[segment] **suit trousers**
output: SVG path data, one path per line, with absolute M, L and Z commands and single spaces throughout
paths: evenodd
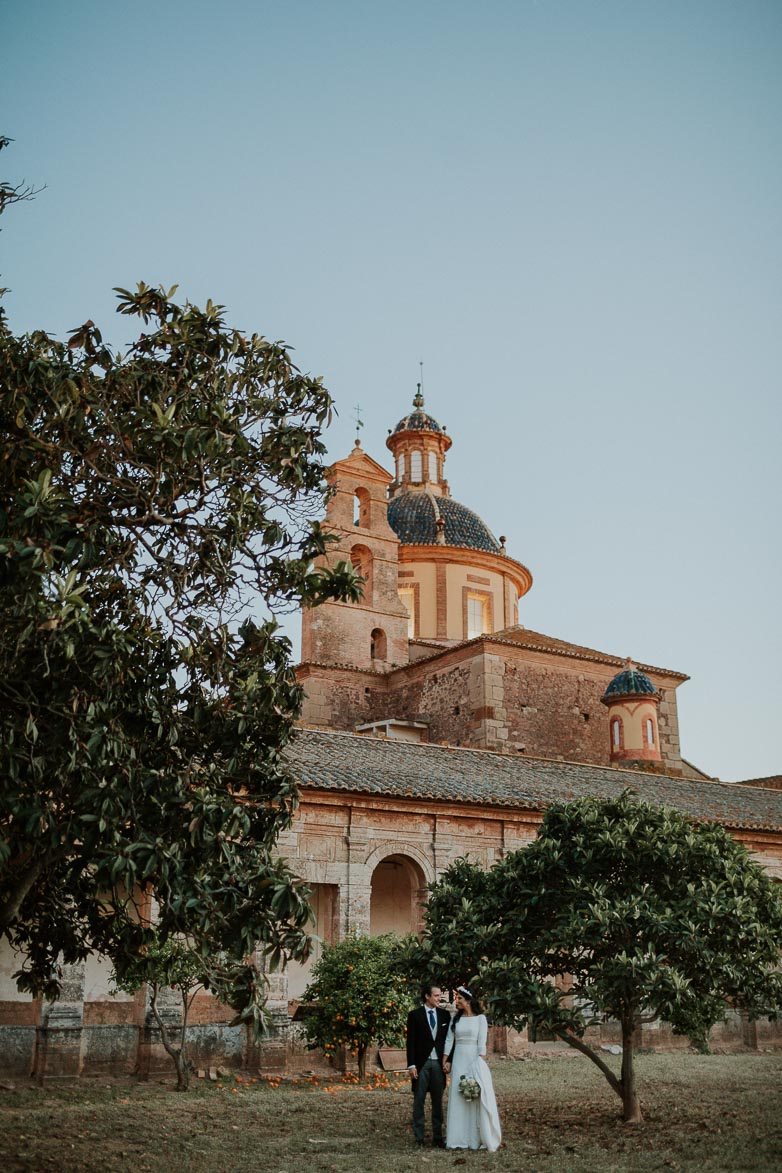
M 428 1059 L 419 1070 L 418 1077 L 414 1082 L 413 1121 L 413 1129 L 416 1140 L 423 1140 L 425 1128 L 425 1103 L 427 1094 L 431 1095 L 432 1113 L 432 1126 L 433 1140 L 437 1141 L 443 1138 L 443 1096 L 445 1088 L 445 1074 L 439 1061 Z

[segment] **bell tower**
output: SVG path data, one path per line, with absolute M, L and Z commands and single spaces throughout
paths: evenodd
M 325 563 L 332 565 L 339 561 L 351 561 L 365 580 L 363 598 L 357 603 L 329 602 L 304 610 L 302 620 L 302 661 L 324 665 L 345 665 L 384 673 L 409 661 L 408 634 L 409 616 L 398 594 L 398 557 L 399 539 L 390 526 L 387 517 L 388 489 L 393 477 L 366 454 L 357 440 L 349 457 L 334 464 L 327 475 L 334 492 L 328 503 L 324 528 L 339 538 L 330 547 Z

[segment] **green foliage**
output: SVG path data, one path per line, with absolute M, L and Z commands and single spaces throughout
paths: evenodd
M 205 959 L 222 953 L 237 963 L 259 948 L 273 968 L 285 956 L 307 956 L 307 891 L 273 851 L 279 831 L 288 825 L 296 799 L 296 785 L 282 757 L 303 697 L 274 615 L 280 608 L 360 595 L 353 568 L 340 563 L 331 572 L 312 568 L 329 541 L 317 522 L 327 493 L 320 434 L 331 416 L 331 399 L 319 380 L 300 375 L 282 345 L 226 327 L 222 306 L 178 305 L 169 292 L 140 285 L 135 293 L 119 290 L 119 312 L 142 319 L 144 329 L 125 353 L 113 353 L 89 321 L 65 345 L 40 332 L 18 337 L 0 328 L 0 423 L 5 441 L 0 480 L 0 929 L 25 959 L 17 979 L 20 989 L 57 996 L 59 959 L 75 962 L 94 949 L 110 956 L 121 979 L 153 936 L 147 922 L 152 891 L 159 908 L 155 940 L 186 934 Z M 212 984 L 246 1016 L 259 1024 L 264 982 L 252 965 L 244 965 Z
M 320 1047 L 331 1057 L 343 1046 L 358 1057 L 359 1074 L 365 1076 L 365 1051 L 373 1043 L 383 1046 L 399 1046 L 404 1038 L 407 1015 L 413 1004 L 406 977 L 399 977 L 397 960 L 400 942 L 393 934 L 369 938 L 352 934 L 339 944 L 326 946 L 313 971 L 313 980 L 302 997 L 309 1005 L 304 1020 L 310 1049 Z
M 208 988 L 208 964 L 199 952 L 183 941 L 168 938 L 161 942 L 153 940 L 125 968 L 123 977 L 116 980 L 116 989 L 133 995 L 147 985 L 158 991 L 165 987 L 179 990 L 186 1001 L 199 988 Z
M 187 1053 L 189 1014 L 194 1000 L 200 989 L 207 989 L 214 981 L 212 974 L 217 965 L 209 962 L 187 942 L 169 937 L 163 940 L 153 939 L 125 966 L 122 977 L 116 977 L 116 989 L 129 993 L 135 993 L 146 987 L 150 990 L 150 1009 L 159 1029 L 163 1045 L 173 1062 L 177 1075 L 177 1090 L 184 1091 L 189 1087 L 190 1065 Z M 178 991 L 181 997 L 181 1015 L 178 1027 L 171 1024 L 160 1011 L 158 1001 L 161 990 L 166 987 Z
M 746 850 L 718 825 L 695 824 L 674 811 L 637 802 L 627 793 L 612 802 L 589 799 L 553 806 L 546 812 L 537 841 L 507 856 L 486 872 L 462 859 L 450 867 L 434 887 L 426 912 L 426 934 L 410 953 L 411 962 L 421 974 L 465 980 L 482 995 L 494 1020 L 518 1028 L 528 1025 L 551 1030 L 601 1062 L 581 1040 L 590 1021 L 611 1017 L 620 1021 L 631 1067 L 632 1033 L 642 1022 L 661 1017 L 700 1044 L 725 1011 L 725 1002 L 746 1010 L 751 1018 L 782 1009 L 782 977 L 778 968 L 782 936 L 782 902 L 774 882 L 749 856 Z

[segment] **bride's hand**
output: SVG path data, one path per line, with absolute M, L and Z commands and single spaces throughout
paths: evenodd
M 444 1070 L 447 1075 L 450 1071 L 451 1067 L 451 1063 L 447 1060 L 445 1060 L 443 1064 Z

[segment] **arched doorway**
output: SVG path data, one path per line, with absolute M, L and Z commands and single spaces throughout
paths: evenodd
M 380 861 L 372 873 L 370 900 L 370 935 L 374 936 L 390 932 L 401 934 L 419 931 L 422 926 L 422 905 L 426 889 L 425 878 L 418 863 L 409 857 L 401 854 L 391 854 Z

